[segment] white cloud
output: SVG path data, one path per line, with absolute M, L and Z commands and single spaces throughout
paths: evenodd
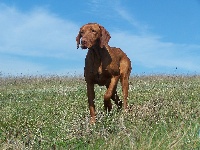
M 200 54 L 199 56 L 200 45 L 179 44 L 171 42 L 163 42 L 162 37 L 152 33 L 150 33 L 148 25 L 142 23 L 134 17 L 134 14 L 130 14 L 128 10 L 124 7 L 122 1 L 119 0 L 114 4 L 112 8 L 125 22 L 130 24 L 135 30 L 135 28 L 139 31 L 137 35 L 134 35 L 127 31 L 111 31 L 111 38 L 110 45 L 117 46 L 123 49 L 131 59 L 133 63 L 136 62 L 147 68 L 155 69 L 159 67 L 168 68 L 179 68 L 185 71 L 196 72 L 200 73 Z
M 85 52 L 76 50 L 76 43 L 75 39 L 77 35 L 79 30 L 79 26 L 72 22 L 61 18 L 49 12 L 48 10 L 40 8 L 36 8 L 32 10 L 27 12 L 23 12 L 14 7 L 10 7 L 2 4 L 0 4 L 0 55 L 0 72 L 11 74 L 35 74 L 39 73 L 43 74 L 53 72 L 57 72 L 61 73 L 62 70 L 59 66 L 55 69 L 55 64 L 59 65 L 58 59 L 64 60 L 61 62 L 66 62 L 65 68 L 63 68 L 63 71 L 66 72 L 66 70 L 73 71 L 73 70 L 67 68 L 72 61 L 80 61 L 80 57 L 82 58 L 84 63 Z M 48 60 L 48 56 L 52 60 L 50 63 Z M 40 62 L 36 61 L 39 57 Z
M 133 64 L 135 63 L 133 62 L 138 62 L 147 67 L 148 68 L 164 67 L 175 68 L 180 68 L 189 71 L 195 72 L 200 72 L 200 57 L 198 54 L 200 49 L 200 45 L 193 45 L 179 44 L 167 42 L 162 42 L 162 38 L 152 35 L 139 35 L 135 36 L 125 32 L 113 32 L 112 34 L 111 32 L 112 38 L 110 42 L 110 45 L 121 47 L 127 54 L 132 60 Z M 123 38 L 123 43 L 122 41 Z
M 32 75 L 42 72 L 46 69 L 45 68 L 44 66 L 33 63 L 32 63 L 28 61 L 13 57 L 9 56 L 4 56 L 0 55 L 0 72 L 4 75 L 18 75 L 23 74 L 23 75 L 27 74 Z
M 141 33 L 146 33 L 149 27 L 148 26 L 141 23 L 133 16 L 135 14 L 131 14 L 126 8 L 124 8 L 121 1 L 117 1 L 113 6 L 113 10 L 124 20 L 130 24 L 135 28 Z
M 141 32 L 145 32 L 147 30 L 147 26 L 145 26 L 143 25 L 131 16 L 130 13 L 129 13 L 124 9 L 122 7 L 118 7 L 117 6 L 116 11 L 122 18 L 128 22 L 133 26 L 139 30 Z
M 41 8 L 37 8 L 29 12 L 21 12 L 14 8 L 5 6 L 6 5 L 0 5 L 0 27 L 1 31 L 0 42 L 1 44 L 0 48 L 0 52 L 16 54 L 33 56 L 60 57 L 66 57 L 70 55 L 68 54 L 73 54 L 73 50 L 76 49 L 76 44 L 75 40 L 76 34 L 79 28 L 77 25 L 69 21 L 61 19 L 55 15 Z

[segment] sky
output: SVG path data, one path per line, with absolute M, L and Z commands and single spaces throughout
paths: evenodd
M 145 0 L 84 0 L 36 0 L 32 1 L 22 0 L 0 0 L 0 76 L 5 75 L 83 75 L 84 61 L 88 50 L 77 49 L 75 39 L 81 26 L 90 22 L 95 22 L 100 24 L 108 30 L 111 36 L 109 43 L 110 46 L 120 47 L 128 56 L 131 60 L 132 64 L 132 75 L 165 74 L 182 74 L 186 75 L 191 74 L 200 74 L 200 0 Z

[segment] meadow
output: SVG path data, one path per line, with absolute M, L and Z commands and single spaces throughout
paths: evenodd
M 0 77 L 0 149 L 7 149 L 11 150 L 22 149 L 75 149 L 100 150 L 104 149 L 127 150 L 161 150 L 177 149 L 186 150 L 200 150 L 200 76 L 174 75 L 152 75 L 147 76 L 132 76 L 130 80 L 129 97 L 128 103 L 129 105 L 129 112 L 118 111 L 114 104 L 113 110 L 109 114 L 104 112 L 103 103 L 103 96 L 105 91 L 105 87 L 95 86 L 96 96 L 95 100 L 97 115 L 97 121 L 95 125 L 89 125 L 89 113 L 86 92 L 86 83 L 82 77 L 52 76 L 36 76 Z M 122 99 L 120 83 L 117 90 Z

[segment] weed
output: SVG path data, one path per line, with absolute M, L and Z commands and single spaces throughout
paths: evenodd
M 72 78 L 70 77 L 52 76 L 48 77 L 28 77 L 24 76 L 20 77 L 0 77 L 0 149 L 117 149 L 183 149 L 200 149 L 200 139 L 199 135 L 200 131 L 200 76 L 172 76 L 157 75 L 153 76 L 135 76 L 130 78 L 129 103 L 129 112 L 117 111 L 116 106 L 109 115 L 104 112 L 103 103 L 103 96 L 105 92 L 105 87 L 94 86 L 96 95 L 95 102 L 97 110 L 97 122 L 94 126 L 89 124 L 89 115 L 86 92 L 86 85 L 84 79 L 77 77 Z M 118 89 L 120 98 L 122 98 L 120 85 Z

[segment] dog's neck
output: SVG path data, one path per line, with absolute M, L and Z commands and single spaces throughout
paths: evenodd
M 93 47 L 89 48 L 89 51 L 92 53 L 93 57 L 94 60 L 92 61 L 100 61 L 101 63 L 102 59 L 106 59 L 102 57 L 104 57 L 106 53 L 109 53 L 110 55 L 109 45 L 105 45 L 102 49 L 99 45 L 94 45 Z
M 102 49 L 98 44 L 96 45 L 95 45 L 90 48 L 89 49 L 89 50 L 96 51 L 102 51 L 107 50 L 109 53 L 109 45 L 105 45 Z
M 93 47 L 89 49 L 92 53 L 94 58 L 94 60 L 96 60 L 101 61 L 102 59 L 102 53 L 104 49 L 104 48 L 97 47 Z

